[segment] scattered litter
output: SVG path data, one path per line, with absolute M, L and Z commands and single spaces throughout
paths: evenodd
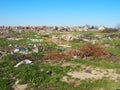
M 43 42 L 43 39 L 28 39 L 32 42 Z
M 13 67 L 17 67 L 21 65 L 22 64 L 31 64 L 33 62 L 27 59 L 26 59 L 22 61 L 21 61 Z
M 19 48 L 17 48 L 14 50 L 14 54 L 15 53 L 19 52 Z
M 109 35 L 108 40 L 112 40 L 112 39 Z
M 87 42 L 91 41 L 87 39 L 82 39 L 83 41 Z
M 12 44 L 9 44 L 8 47 L 12 47 Z
M 38 53 L 39 52 L 39 48 L 37 46 L 35 47 L 34 47 L 33 51 L 34 53 Z
M 6 38 L 9 40 L 13 40 L 11 41 L 17 40 L 17 41 L 22 39 L 24 38 L 19 38 L 14 37 L 10 38 Z
M 46 72 L 49 76 L 50 75 L 52 74 L 52 71 L 50 70 Z

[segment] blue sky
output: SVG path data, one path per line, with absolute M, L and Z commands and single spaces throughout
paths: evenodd
M 0 25 L 13 25 L 11 26 L 19 25 L 25 25 L 23 26 L 30 25 L 48 25 L 52 26 L 56 25 L 61 26 L 66 26 L 83 25 L 87 25 L 85 24 L 92 25 L 104 25 L 112 27 L 118 25 L 116 24 L 120 24 L 120 0 L 0 0 Z

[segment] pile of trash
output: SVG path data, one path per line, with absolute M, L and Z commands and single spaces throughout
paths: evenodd
M 51 52 L 47 52 L 45 56 L 44 54 L 44 58 L 50 60 L 64 60 L 72 58 L 82 58 L 93 57 L 91 56 L 96 57 L 103 57 L 107 58 L 111 57 L 111 53 L 108 52 L 104 50 L 104 47 L 100 45 L 87 44 L 87 45 L 81 47 L 76 49 L 71 49 L 60 52 L 59 51 Z
M 71 56 L 75 56 L 79 58 L 85 58 L 93 56 L 98 57 L 109 57 L 111 54 L 107 52 L 103 49 L 104 48 L 99 45 L 94 45 L 90 44 L 92 45 L 87 45 L 83 46 L 78 49 L 76 49 L 69 52 L 73 55 Z

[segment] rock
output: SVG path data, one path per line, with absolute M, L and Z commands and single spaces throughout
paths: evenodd
M 84 72 L 88 73 L 92 73 L 92 70 L 89 69 Z

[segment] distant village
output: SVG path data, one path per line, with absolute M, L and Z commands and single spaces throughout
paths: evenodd
M 38 33 L 41 32 L 42 32 L 42 30 L 50 32 L 51 31 L 76 31 L 74 30 L 78 31 L 82 31 L 95 30 L 104 30 L 108 27 L 102 26 L 97 27 L 93 26 L 86 25 L 84 26 L 0 26 L 0 32 L 2 30 L 6 31 L 4 30 L 9 30 L 16 31 L 17 30 L 19 32 L 25 31 L 25 33 L 27 29 L 27 31 L 31 30 L 29 31 L 34 31 Z

